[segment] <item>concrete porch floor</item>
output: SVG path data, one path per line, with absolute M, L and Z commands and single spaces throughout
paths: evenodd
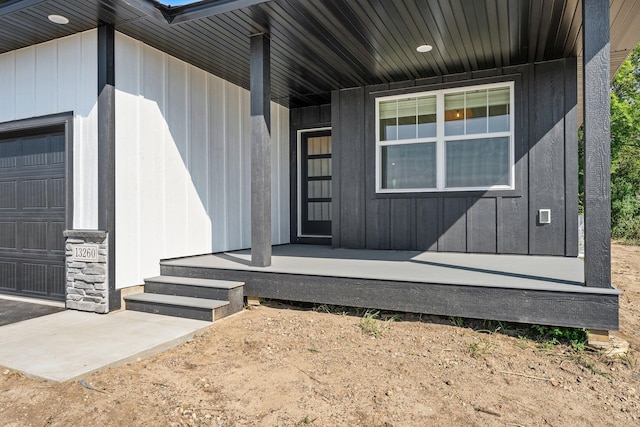
M 187 341 L 210 326 L 211 322 L 187 319 L 130 311 L 123 311 L 105 315 L 71 310 L 60 312 L 0 327 L 0 366 L 19 371 L 30 377 L 60 382 L 79 378 L 87 374 L 107 367 L 118 366 L 137 359 L 154 355 Z

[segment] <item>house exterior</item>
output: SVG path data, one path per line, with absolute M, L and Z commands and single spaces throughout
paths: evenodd
M 251 248 L 254 267 L 270 266 L 272 244 L 328 244 L 335 248 L 481 254 L 574 257 L 578 256 L 578 125 L 585 125 L 586 249 L 583 288 L 591 291 L 585 299 L 572 299 L 571 311 L 592 313 L 566 324 L 617 330 L 618 293 L 610 279 L 608 83 L 611 76 L 640 38 L 640 5 L 628 0 L 504 1 L 433 1 L 207 0 L 174 7 L 150 0 L 0 0 L 0 272 L 2 292 L 66 300 L 68 307 L 104 312 L 120 308 L 120 292 L 160 273 L 159 260 Z M 70 273 L 81 283 L 88 279 L 94 293 L 83 301 L 67 282 Z M 526 313 L 526 303 L 518 320 L 545 322 Z M 95 261 L 92 275 L 80 270 Z M 479 315 L 493 316 L 491 305 Z M 74 244 L 90 251 L 76 254 Z

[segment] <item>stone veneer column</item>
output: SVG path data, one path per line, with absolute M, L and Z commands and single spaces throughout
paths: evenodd
M 108 232 L 96 230 L 67 230 L 63 232 L 66 239 L 66 308 L 99 313 L 107 313 L 109 309 L 108 299 L 109 295 L 108 278 Z

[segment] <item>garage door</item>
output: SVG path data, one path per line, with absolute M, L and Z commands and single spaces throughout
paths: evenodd
M 34 135 L 0 135 L 0 292 L 64 300 L 65 282 L 65 256 L 63 232 L 65 228 L 65 139 L 64 132 L 49 131 Z

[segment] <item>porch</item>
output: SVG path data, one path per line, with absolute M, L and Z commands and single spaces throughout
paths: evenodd
M 610 330 L 618 329 L 618 297 L 621 292 L 614 288 L 585 287 L 584 282 L 584 263 L 580 258 L 540 256 L 348 249 L 325 246 L 292 244 L 273 247 L 272 265 L 265 267 L 251 266 L 251 250 L 227 252 L 166 260 L 161 263 L 162 275 L 244 282 L 244 295 L 265 298 L 451 316 Z

